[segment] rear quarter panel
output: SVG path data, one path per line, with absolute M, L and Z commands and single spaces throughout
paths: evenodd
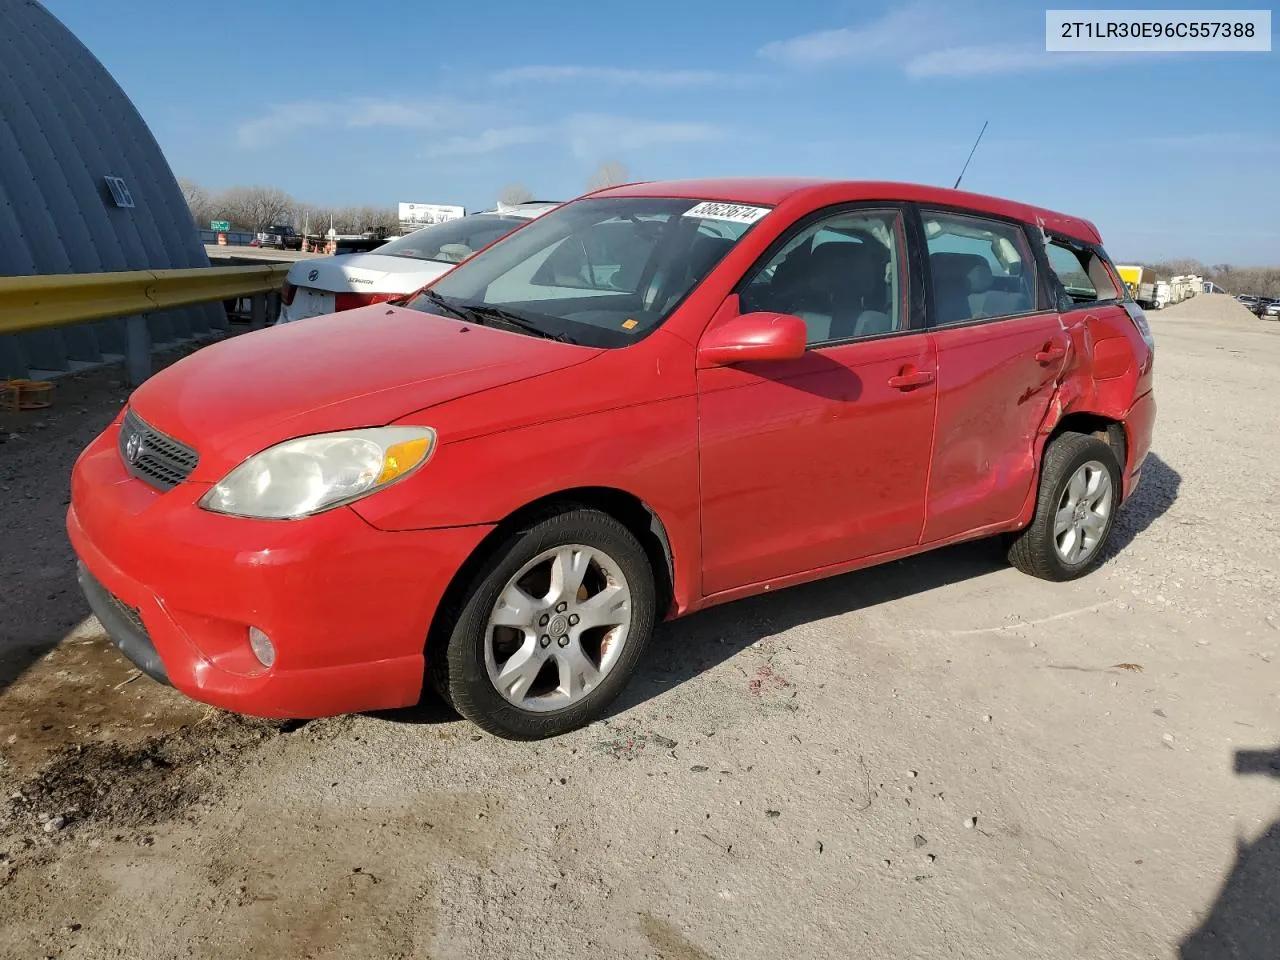
M 1072 356 L 1038 436 L 1037 462 L 1049 437 L 1066 416 L 1076 413 L 1095 414 L 1120 423 L 1125 427 L 1126 455 L 1123 466 L 1125 497 L 1131 492 L 1136 475 L 1150 447 L 1154 420 L 1153 382 L 1154 352 L 1148 346 L 1123 306 L 1119 304 L 1100 304 L 1064 313 L 1062 319 L 1072 339 Z M 1029 503 L 1024 510 L 1024 520 L 1028 519 L 1035 504 Z

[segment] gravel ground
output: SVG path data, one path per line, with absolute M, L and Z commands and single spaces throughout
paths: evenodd
M 1121 515 L 1115 551 L 1098 573 L 1070 585 L 1035 582 L 1004 566 L 993 544 L 973 544 L 710 611 L 665 627 L 611 719 L 555 741 L 518 745 L 483 736 L 433 703 L 410 711 L 291 724 L 244 720 L 195 704 L 133 672 L 110 648 L 77 594 L 61 522 L 70 462 L 126 395 L 109 370 L 61 381 L 55 412 L 1 418 L 0 495 L 0 957 L 508 957 L 729 958 L 1274 958 L 1280 955 L 1280 567 L 1278 527 L 1280 325 L 1257 320 L 1227 298 L 1205 296 L 1151 316 L 1158 343 L 1158 434 L 1140 492 Z

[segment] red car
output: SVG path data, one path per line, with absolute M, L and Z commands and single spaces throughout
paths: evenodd
M 971 539 L 1005 534 L 1014 566 L 1050 581 L 1079 577 L 1099 564 L 1119 506 L 1137 485 L 1154 424 L 1151 335 L 1088 221 L 1012 202 L 938 188 L 888 183 L 754 179 L 653 183 L 610 188 L 572 202 L 518 229 L 411 298 L 240 336 L 199 351 L 150 379 L 75 465 L 68 525 L 89 603 L 118 646 L 149 674 L 202 701 L 249 714 L 299 718 L 414 704 L 428 681 L 462 714 L 500 736 L 537 739 L 600 717 L 635 670 L 657 619 Z

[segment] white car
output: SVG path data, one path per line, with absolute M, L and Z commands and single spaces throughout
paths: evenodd
M 560 205 L 554 202 L 533 201 L 516 205 L 501 205 L 497 209 L 434 224 L 390 241 L 371 252 L 340 255 L 299 261 L 291 268 L 281 291 L 281 310 L 277 323 L 286 323 L 394 299 L 415 292 L 444 274 L 460 261 L 527 222 Z

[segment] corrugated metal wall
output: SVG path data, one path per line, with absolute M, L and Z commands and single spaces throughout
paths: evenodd
M 0 0 L 0 276 L 118 271 L 139 269 L 208 266 L 208 260 L 175 178 L 148 127 L 121 88 L 89 50 L 36 0 Z M 124 319 L 0 337 L 0 377 L 25 377 L 30 370 L 66 371 L 73 361 L 100 362 L 105 354 L 124 353 Z M 160 344 L 227 326 L 221 305 L 205 305 L 148 315 L 153 343 Z M 136 205 L 131 209 L 117 208 L 104 177 L 122 177 Z

